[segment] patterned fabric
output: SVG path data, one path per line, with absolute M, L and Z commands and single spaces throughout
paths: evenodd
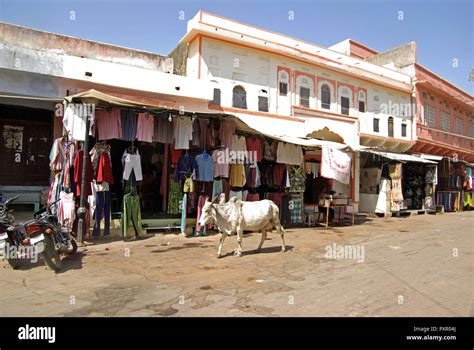
M 294 167 L 290 170 L 289 174 L 290 182 L 290 192 L 297 193 L 301 193 L 305 191 L 305 176 L 304 169 L 301 167 Z
M 181 213 L 180 208 L 180 201 L 182 197 L 182 193 L 181 184 L 179 181 L 170 180 L 170 184 L 168 200 L 168 214 L 179 214 Z
M 301 195 L 297 194 L 292 194 L 291 196 L 290 209 L 290 218 L 292 223 L 302 223 L 302 200 Z

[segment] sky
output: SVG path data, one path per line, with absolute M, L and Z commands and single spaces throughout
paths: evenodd
M 358 41 L 378 51 L 383 51 L 413 41 L 417 42 L 417 61 L 421 64 L 469 93 L 474 94 L 474 80 L 469 82 L 469 75 L 474 66 L 474 0 L 285 0 L 154 0 L 0 0 L 0 21 L 48 31 L 152 52 L 164 55 L 169 54 L 186 31 L 186 24 L 200 9 L 233 19 L 315 43 L 327 47 L 348 38 Z

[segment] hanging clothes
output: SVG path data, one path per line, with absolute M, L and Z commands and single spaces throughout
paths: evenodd
M 110 149 L 110 145 L 105 144 L 101 143 L 96 143 L 95 145 L 90 152 L 91 160 L 93 168 L 93 175 L 96 180 L 97 178 L 99 166 L 99 163 L 102 153 L 106 152 L 110 161 L 111 159 Z M 110 167 L 112 167 L 112 165 L 111 160 L 110 163 Z
M 247 150 L 251 156 L 249 155 L 252 161 L 261 162 L 263 157 L 262 143 L 261 138 L 260 138 L 256 136 L 249 136 L 251 137 L 247 137 L 246 142 Z
M 135 111 L 131 110 L 126 110 L 122 109 L 120 113 L 121 117 L 122 136 L 121 139 L 125 141 L 131 141 L 129 142 L 135 141 L 137 132 L 137 116 Z
M 79 141 L 85 141 L 86 128 L 86 118 L 89 118 L 90 122 L 89 135 L 93 135 L 92 130 L 94 123 L 94 117 L 95 113 L 94 109 L 88 106 L 80 104 L 68 104 L 65 109 L 63 118 L 62 122 L 64 127 L 72 138 L 73 139 Z
M 93 232 L 92 235 L 97 237 L 100 236 L 100 224 L 103 217 L 104 219 L 104 236 L 109 235 L 110 231 L 111 204 L 111 196 L 109 191 L 100 191 L 96 193 L 95 202 L 95 206 L 94 219 L 95 219 Z
M 292 194 L 290 198 L 291 202 L 290 209 L 290 219 L 291 223 L 302 223 L 302 199 L 300 194 Z
M 229 178 L 230 186 L 233 187 L 243 187 L 246 183 L 246 179 L 244 165 L 242 164 L 231 164 L 230 167 L 230 173 Z
M 74 197 L 74 193 L 68 193 L 61 191 L 59 196 L 60 200 L 57 207 L 57 212 L 58 220 L 60 224 L 68 227 L 71 229 L 76 216 L 75 204 Z
M 212 194 L 212 198 L 214 198 L 222 193 L 223 193 L 223 187 L 222 180 L 220 179 L 216 180 L 214 180 L 213 183 Z
M 128 229 L 131 223 L 135 230 L 136 237 L 141 234 L 142 226 L 141 217 L 140 200 L 138 195 L 129 193 L 124 195 L 123 202 L 123 237 L 128 237 Z
M 50 162 L 49 164 L 52 171 L 61 171 L 66 160 L 66 151 L 68 143 L 66 139 L 64 138 L 57 138 L 53 143 L 49 156 Z
M 247 155 L 247 148 L 246 141 L 245 137 L 241 136 L 234 135 L 233 138 L 233 147 L 230 149 L 234 152 L 235 158 L 234 156 L 233 162 L 242 163 L 244 163 Z
M 194 184 L 193 180 L 191 176 L 188 176 L 187 178 L 186 176 L 183 187 L 183 192 L 185 193 L 189 193 L 194 192 Z
M 83 160 L 84 152 L 81 148 L 76 154 L 74 161 L 74 180 L 76 184 L 76 196 L 81 196 L 82 186 L 82 178 Z M 84 191 L 86 196 L 90 195 L 92 192 L 91 187 L 91 183 L 93 179 L 93 172 L 92 163 L 90 157 L 86 157 L 87 161 L 86 178 L 86 183 Z
M 153 142 L 154 132 L 154 116 L 148 113 L 140 113 L 138 114 L 137 125 L 137 129 L 136 136 L 137 140 L 145 142 L 151 143 Z
M 182 196 L 182 192 L 181 185 L 180 181 L 176 181 L 172 179 L 170 179 L 170 185 L 168 195 L 168 211 L 167 209 L 168 214 L 178 214 L 181 212 L 180 209 L 180 203 Z
M 193 135 L 192 134 L 192 119 L 189 117 L 178 117 L 174 119 L 174 135 L 175 149 L 189 149 L 189 143 L 192 139 Z
M 196 162 L 194 157 L 186 153 L 179 158 L 179 159 L 177 167 L 175 174 L 175 180 L 183 180 L 188 175 L 193 174 L 194 171 L 196 167 Z
M 174 140 L 174 133 L 173 122 L 168 120 L 168 117 L 161 114 L 161 115 L 154 117 L 154 128 L 153 141 L 162 143 L 167 144 L 173 144 Z
M 197 181 L 213 182 L 214 176 L 214 169 L 213 158 L 205 151 L 201 154 L 197 155 L 195 159 L 196 163 L 196 177 Z
M 291 165 L 302 165 L 304 156 L 303 157 L 303 152 L 301 146 L 287 143 L 279 142 L 277 146 L 277 152 L 276 161 L 279 163 Z
M 229 120 L 222 120 L 221 123 L 220 128 L 220 132 L 219 134 L 221 145 L 227 147 L 233 151 L 234 147 L 233 143 L 234 139 L 233 137 L 235 133 L 235 126 L 233 122 Z
M 223 150 L 214 150 L 212 154 L 214 173 L 214 177 L 219 177 L 228 178 L 229 176 L 229 164 L 228 160 L 226 156 L 227 153 Z
M 253 202 L 253 201 L 257 201 L 261 200 L 259 198 L 259 194 L 257 193 L 248 193 L 246 197 L 246 201 Z
M 292 167 L 292 168 L 289 172 L 290 192 L 297 193 L 301 193 L 305 192 L 305 173 L 302 167 Z
M 114 184 L 113 171 L 112 173 L 111 161 L 109 157 L 108 152 L 103 152 L 100 156 L 99 164 L 98 165 L 97 178 L 97 182 L 101 183 L 102 182 L 106 182 L 110 184 Z
M 122 158 L 123 172 L 123 179 L 128 180 L 132 171 L 134 172 L 135 177 L 136 181 L 142 181 L 143 179 L 141 163 L 141 158 L 137 148 L 134 153 L 129 153 L 128 149 L 126 149 L 123 154 Z
M 276 148 L 277 142 L 271 141 L 265 141 L 263 146 L 264 150 L 263 153 L 264 153 L 263 158 L 270 161 L 275 161 L 276 159 Z
M 98 140 L 120 139 L 122 136 L 121 113 L 119 108 L 113 108 L 109 110 L 105 109 L 100 109 L 95 111 L 95 120 L 96 118 L 95 126 L 97 130 Z
M 200 142 L 200 136 L 202 132 L 201 128 L 201 124 L 199 122 L 199 118 L 193 118 L 192 121 L 192 142 L 191 142 L 193 146 L 197 147 L 202 146 L 200 147 L 205 147 L 205 145 Z
M 243 192 L 240 190 L 236 191 L 232 190 L 229 193 L 229 198 L 236 197 L 241 200 L 243 200 Z

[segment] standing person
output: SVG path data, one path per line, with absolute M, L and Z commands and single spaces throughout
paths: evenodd
M 329 188 L 327 184 L 323 184 L 323 186 L 320 193 L 318 203 L 318 211 L 323 213 L 323 220 L 327 219 L 325 218 L 327 211 L 326 207 L 319 204 L 323 203 L 326 197 L 327 196 L 334 193 L 334 192 L 329 190 Z M 333 221 L 334 217 L 334 210 L 333 208 L 329 208 L 329 221 Z

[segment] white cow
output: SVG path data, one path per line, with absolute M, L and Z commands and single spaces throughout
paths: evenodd
M 217 254 L 218 258 L 221 257 L 223 245 L 226 236 L 237 233 L 238 247 L 236 251 L 236 255 L 241 256 L 242 252 L 242 239 L 244 230 L 256 232 L 260 231 L 262 235 L 257 251 L 260 251 L 268 232 L 275 228 L 281 236 L 282 242 L 282 247 L 281 251 L 285 252 L 284 230 L 280 223 L 278 206 L 272 200 L 264 200 L 253 202 L 240 201 L 237 197 L 233 197 L 226 203 L 219 202 L 219 198 L 215 197 L 212 201 L 207 200 L 202 209 L 202 213 L 199 222 L 201 227 L 214 223 L 222 234 Z

